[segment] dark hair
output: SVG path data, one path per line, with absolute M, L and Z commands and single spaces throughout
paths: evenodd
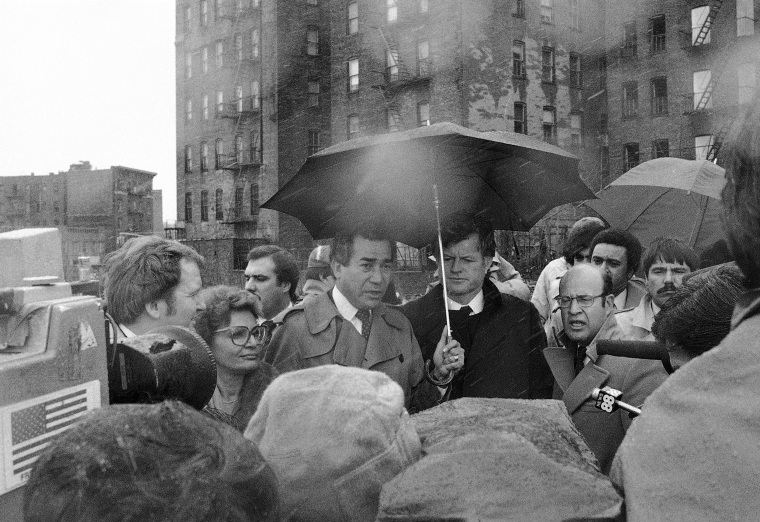
M 263 245 L 253 248 L 248 255 L 248 260 L 253 261 L 263 258 L 270 257 L 275 265 L 275 274 L 279 285 L 286 283 L 290 283 L 289 294 L 291 302 L 295 302 L 297 298 L 297 290 L 300 274 L 298 264 L 294 256 L 279 245 Z
M 727 182 L 722 193 L 722 201 L 730 249 L 738 265 L 744 274 L 749 288 L 760 288 L 760 95 L 756 95 L 753 102 L 747 105 L 746 111 L 735 125 L 725 142 L 727 146 L 726 171 Z
M 692 270 L 696 270 L 700 267 L 698 257 L 693 249 L 679 239 L 670 237 L 656 237 L 650 244 L 646 251 L 642 261 L 642 267 L 645 275 L 648 274 L 649 270 L 654 263 L 659 259 L 666 263 L 679 263 L 687 265 Z
M 641 260 L 642 250 L 642 245 L 634 235 L 627 231 L 615 228 L 611 228 L 600 231 L 593 239 L 590 246 L 590 250 L 592 254 L 597 244 L 608 244 L 626 248 L 627 268 L 628 273 L 635 273 L 639 268 Z
M 179 284 L 181 276 L 180 260 L 185 259 L 195 263 L 202 269 L 205 260 L 193 249 L 176 241 L 163 239 L 156 236 L 143 236 L 128 240 L 120 249 L 108 254 L 104 260 L 105 272 L 103 280 L 104 296 L 109 312 L 116 322 L 128 325 L 134 323 L 144 310 L 145 304 L 158 299 L 166 299 L 169 314 L 174 313 L 173 289 Z
M 151 405 L 113 405 L 93 412 L 69 430 L 56 437 L 43 452 L 34 467 L 24 493 L 24 520 L 28 522 L 163 521 L 189 522 L 213 520 L 232 522 L 279 519 L 279 498 L 276 477 L 255 446 L 235 430 L 179 402 L 167 401 Z
M 344 266 L 348 265 L 353 255 L 354 245 L 354 241 L 356 237 L 361 237 L 370 241 L 388 241 L 391 252 L 391 259 L 394 263 L 396 259 L 396 245 L 395 241 L 388 239 L 387 234 L 376 224 L 363 223 L 354 229 L 340 232 L 333 239 L 331 243 L 330 260 L 334 260 Z
M 216 330 L 229 326 L 232 311 L 248 311 L 258 318 L 256 310 L 256 297 L 246 290 L 235 287 L 220 285 L 202 290 L 198 298 L 204 303 L 206 308 L 198 313 L 194 321 L 194 328 L 208 345 L 212 347 L 212 338 Z
M 305 280 L 313 279 L 319 281 L 323 278 L 334 277 L 334 274 L 331 267 L 327 266 L 328 267 L 315 267 L 307 268 L 305 275 Z
M 589 248 L 594 237 L 601 231 L 607 228 L 600 220 L 589 220 L 577 224 L 573 226 L 563 247 L 562 254 L 568 264 L 573 265 L 575 261 L 575 256 L 585 248 Z
M 494 257 L 496 248 L 493 228 L 491 222 L 482 216 L 464 211 L 458 211 L 448 215 L 442 220 L 441 229 L 443 247 L 466 240 L 470 235 L 475 234 L 478 236 L 478 250 L 485 257 Z
M 658 341 L 663 342 L 668 341 L 680 345 L 691 359 L 718 345 L 730 331 L 732 314 L 737 300 L 745 289 L 741 272 L 735 266 L 723 265 L 688 279 L 667 301 L 656 316 L 651 330 Z

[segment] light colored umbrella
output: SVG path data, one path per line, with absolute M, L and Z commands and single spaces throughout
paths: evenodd
M 645 247 L 655 238 L 661 236 L 676 237 L 686 242 L 700 254 L 725 238 L 721 217 L 722 211 L 720 195 L 725 183 L 725 170 L 709 161 L 684 160 L 677 158 L 661 158 L 645 162 L 628 171 L 597 194 L 599 199 L 587 201 L 586 205 L 593 209 L 613 227 L 627 230 L 636 236 Z
M 689 192 L 695 192 L 719 200 L 721 199 L 721 192 L 726 182 L 724 169 L 707 160 L 690 160 L 666 157 L 646 161 L 632 168 L 611 183 L 610 186 L 622 186 L 626 185 L 645 186 L 653 186 L 679 189 Z

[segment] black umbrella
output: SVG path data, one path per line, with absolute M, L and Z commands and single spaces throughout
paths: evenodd
M 528 230 L 551 209 L 562 204 L 593 198 L 593 194 L 578 176 L 578 159 L 560 148 L 522 134 L 506 132 L 479 132 L 450 123 L 439 123 L 406 131 L 360 138 L 340 143 L 309 157 L 296 175 L 262 206 L 294 216 L 304 224 L 314 239 L 331 238 L 337 231 L 349 229 L 364 221 L 380 222 L 390 238 L 411 246 L 420 247 L 435 242 L 437 230 L 432 186 L 437 186 L 442 212 L 446 214 L 463 209 L 483 215 L 491 220 L 495 229 L 523 231 Z
M 339 143 L 310 157 L 292 179 L 261 206 L 295 216 L 304 224 L 314 239 L 333 238 L 338 231 L 351 229 L 364 222 L 370 222 L 382 229 L 389 238 L 418 248 L 437 241 L 441 252 L 439 208 L 448 213 L 463 210 L 482 215 L 491 221 L 495 229 L 526 231 L 550 210 L 559 205 L 595 197 L 578 175 L 578 158 L 557 147 L 521 134 L 506 132 L 479 132 L 446 122 L 401 132 L 366 137 Z M 445 271 L 441 270 L 442 291 L 447 294 Z M 446 308 L 447 323 L 451 332 L 448 312 Z

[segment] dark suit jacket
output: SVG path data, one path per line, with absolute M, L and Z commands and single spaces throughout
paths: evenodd
M 465 366 L 455 378 L 450 398 L 471 397 L 532 399 L 537 398 L 552 398 L 553 377 L 542 353 L 546 340 L 537 310 L 532 304 L 509 295 L 501 294 L 489 279 L 485 279 L 483 287 L 484 293 L 484 309 L 478 316 L 478 323 L 471 347 L 465 353 Z M 411 323 L 425 360 L 432 358 L 445 323 L 444 301 L 441 285 L 437 285 L 426 295 L 400 307 Z

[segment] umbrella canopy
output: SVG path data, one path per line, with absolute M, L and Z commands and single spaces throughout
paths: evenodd
M 296 216 L 316 239 L 333 237 L 337 231 L 349 229 L 364 221 L 378 223 L 391 238 L 411 246 L 420 247 L 434 242 L 436 237 L 436 219 L 432 187 L 437 185 L 442 215 L 463 209 L 479 213 L 491 219 L 495 229 L 527 230 L 550 210 L 559 205 L 595 197 L 578 176 L 578 159 L 560 148 L 521 134 L 505 132 L 479 132 L 450 123 L 439 123 L 402 132 L 360 138 L 337 144 L 309 157 L 298 173 L 262 206 Z
M 609 185 L 616 186 L 628 185 L 643 186 L 654 186 L 681 189 L 688 192 L 695 192 L 719 200 L 721 199 L 721 192 L 726 182 L 724 169 L 707 160 L 690 160 L 666 157 L 646 161 L 632 168 L 614 181 Z
M 625 173 L 598 194 L 598 200 L 585 202 L 613 227 L 625 229 L 635 235 L 645 247 L 655 238 L 662 236 L 676 237 L 686 242 L 700 254 L 725 237 L 722 225 L 720 193 L 725 183 L 725 170 L 710 162 L 685 160 L 674 158 L 661 158 L 643 163 Z

